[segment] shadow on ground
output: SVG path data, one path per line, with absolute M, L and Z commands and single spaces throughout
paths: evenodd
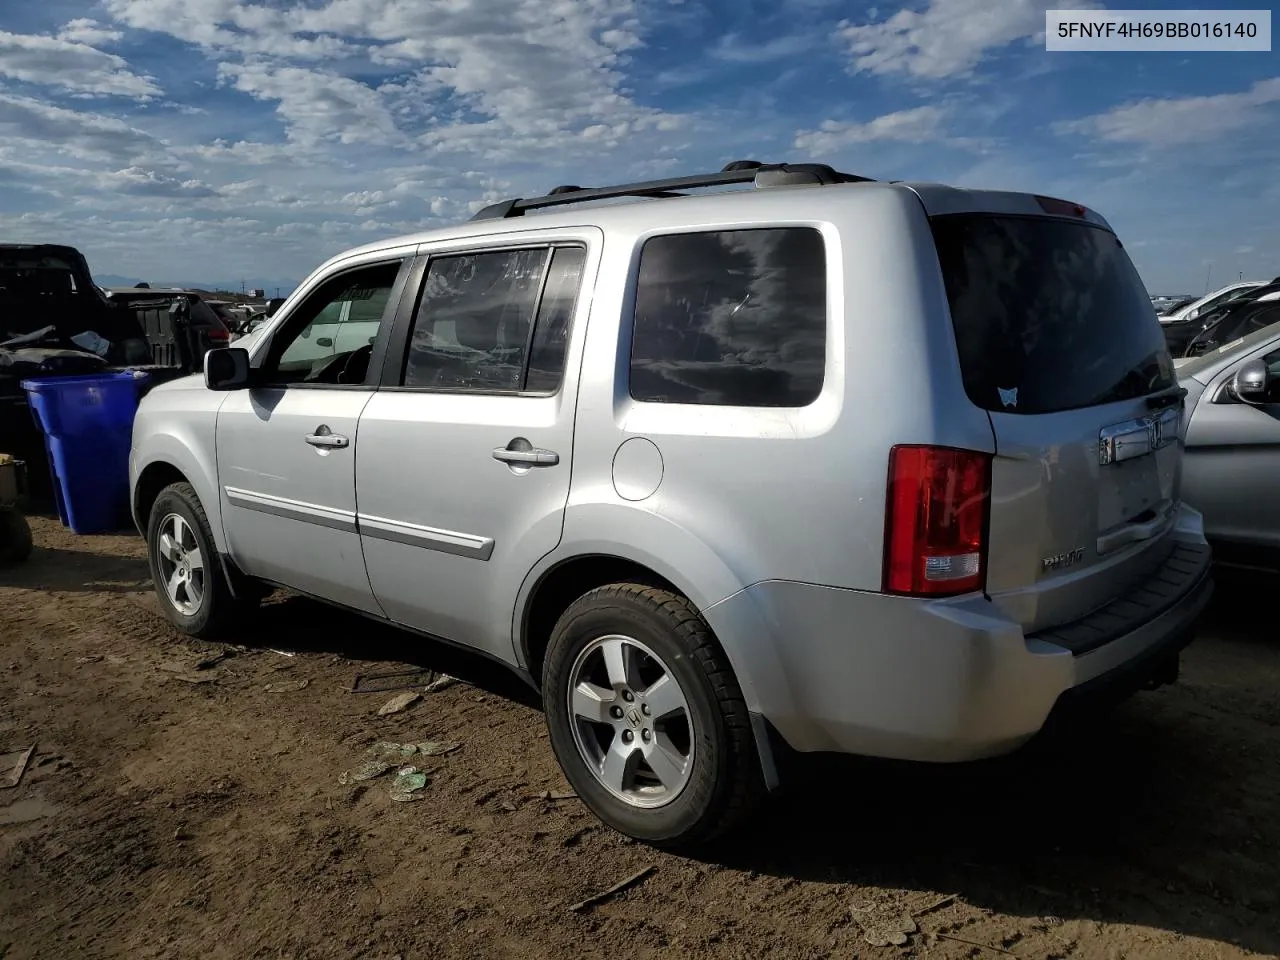
M 1177 686 L 1143 694 L 1085 727 L 998 761 L 939 767 L 828 757 L 798 761 L 788 788 L 753 825 L 750 843 L 728 842 L 706 858 L 725 866 L 787 878 L 956 893 L 974 905 L 1010 915 L 1056 917 L 1149 926 L 1236 944 L 1269 956 L 1280 955 L 1277 909 L 1280 892 L 1280 739 L 1271 680 L 1280 675 L 1280 636 L 1266 626 L 1265 602 L 1280 580 L 1223 575 L 1197 642 L 1184 658 L 1193 667 Z M 1200 664 L 1240 647 L 1265 669 L 1258 677 L 1232 676 L 1229 690 L 1198 682 Z

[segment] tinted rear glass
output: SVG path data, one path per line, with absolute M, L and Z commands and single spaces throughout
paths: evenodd
M 1043 218 L 958 215 L 934 218 L 932 226 L 951 309 L 963 379 L 970 399 L 984 409 L 1025 414 L 1049 413 L 1138 397 L 1175 385 L 1174 369 L 1161 329 L 1143 285 L 1119 240 L 1109 231 L 1082 223 Z

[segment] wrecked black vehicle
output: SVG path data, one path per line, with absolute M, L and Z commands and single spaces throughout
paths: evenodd
M 198 371 L 209 348 L 227 344 L 230 334 L 215 312 L 192 293 L 141 288 L 106 292 L 94 284 L 85 257 L 74 247 L 48 244 L 0 244 L 0 452 L 26 447 L 38 436 L 21 383 L 24 379 L 82 375 L 129 369 L 147 371 L 149 386 Z

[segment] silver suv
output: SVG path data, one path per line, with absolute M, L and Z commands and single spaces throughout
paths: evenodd
M 469 224 L 360 247 L 320 266 L 245 348 L 211 351 L 202 377 L 158 386 L 140 406 L 130 463 L 136 521 L 147 538 L 159 600 L 178 629 L 202 638 L 222 631 L 275 584 L 482 653 L 518 671 L 542 690 L 551 743 L 567 778 L 594 812 L 619 831 L 655 844 L 692 845 L 731 828 L 777 780 L 781 751 L 831 751 L 926 761 L 960 761 L 1013 751 L 1085 691 L 1127 691 L 1171 679 L 1211 587 L 1200 515 L 1180 502 L 1182 396 L 1151 303 L 1122 245 L 1103 218 L 1083 206 L 1037 195 L 870 181 L 820 165 L 735 163 L 718 173 L 608 188 L 566 188 L 485 208 Z

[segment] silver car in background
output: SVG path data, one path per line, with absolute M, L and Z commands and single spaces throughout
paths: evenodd
M 131 467 L 135 519 L 146 537 L 159 601 L 171 622 L 191 636 L 224 636 L 273 584 L 488 655 L 541 689 L 552 748 L 575 791 L 603 821 L 656 845 L 695 845 L 735 826 L 778 777 L 778 748 L 950 763 L 1009 752 L 1036 735 L 1056 710 L 1095 693 L 1169 681 L 1209 594 L 1209 554 L 1198 513 L 1182 502 L 1181 390 L 1147 293 L 1107 220 L 1081 205 L 1036 195 L 871 181 L 820 165 L 739 163 L 712 174 L 502 201 L 462 225 L 359 247 L 321 265 L 249 344 L 211 353 L 203 377 L 159 386 L 144 399 L 135 422 Z M 693 196 L 688 191 L 736 184 L 750 189 Z
M 1187 390 L 1185 420 L 1184 497 L 1203 513 L 1206 537 L 1213 543 L 1215 560 L 1226 565 L 1280 572 L 1280 322 L 1255 331 L 1212 352 L 1185 361 L 1177 366 L 1181 383 Z

